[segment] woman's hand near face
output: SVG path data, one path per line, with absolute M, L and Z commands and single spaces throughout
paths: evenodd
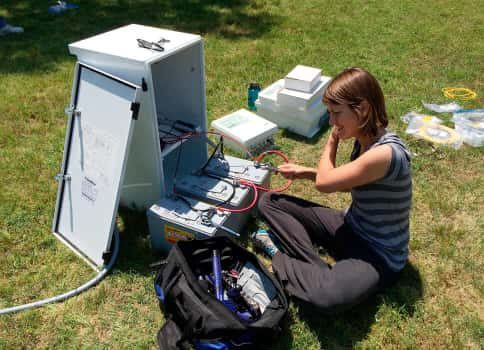
M 328 139 L 327 143 L 331 143 L 337 146 L 339 142 L 339 131 L 337 127 L 333 126 L 330 136 Z

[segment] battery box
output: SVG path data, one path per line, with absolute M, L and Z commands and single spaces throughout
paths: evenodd
M 243 179 L 267 188 L 270 186 L 270 170 L 258 166 L 252 161 L 230 156 L 213 157 L 204 169 L 205 175 L 188 174 L 178 179 L 175 186 L 177 195 L 164 198 L 152 206 L 147 213 L 149 229 L 153 248 L 167 254 L 173 244 L 179 240 L 200 239 L 217 235 L 226 235 L 234 237 L 234 232 L 240 234 L 249 218 L 256 214 L 256 207 L 248 211 L 234 213 L 217 211 L 215 206 L 230 197 L 231 193 L 229 182 L 238 179 Z M 230 202 L 220 206 L 231 208 L 244 208 L 253 200 L 253 191 L 246 187 L 236 187 L 234 196 Z M 209 221 L 203 211 L 210 212 Z M 215 179 L 209 175 L 220 177 L 220 179 Z
M 166 197 L 151 206 L 147 212 L 148 224 L 152 245 L 153 248 L 167 254 L 171 248 L 172 245 L 181 240 L 200 239 L 226 234 L 220 227 L 224 225 L 231 214 L 218 212 L 213 206 L 203 202 L 189 198 L 175 196 L 177 197 Z
M 231 190 L 229 183 L 235 179 L 243 179 L 266 188 L 270 188 L 270 171 L 251 161 L 230 156 L 213 157 L 207 165 L 204 170 L 208 175 L 198 175 L 192 174 L 186 175 L 177 180 L 176 187 L 177 197 L 166 197 L 152 206 L 147 213 L 149 229 L 153 248 L 162 252 L 167 253 L 173 244 L 178 240 L 200 239 L 217 235 L 227 235 L 234 237 L 230 230 L 240 234 L 250 217 L 256 214 L 256 208 L 239 213 L 222 212 L 216 211 L 216 206 L 231 196 Z M 230 202 L 220 206 L 230 208 L 244 208 L 253 200 L 253 191 L 246 187 L 240 186 L 235 188 L 235 193 Z M 211 208 L 212 213 L 209 222 L 203 214 L 203 210 Z M 209 177 L 209 174 L 220 178 L 220 179 Z
M 207 173 L 227 178 L 243 179 L 251 182 L 257 185 L 268 188 L 270 185 L 270 174 L 269 170 L 258 166 L 252 161 L 247 160 L 230 156 L 224 156 L 223 158 L 215 157 L 210 161 L 205 169 Z
M 247 196 L 248 188 L 245 186 L 236 185 L 233 180 L 229 179 L 217 178 L 204 175 L 187 175 L 177 181 L 176 188 L 177 194 L 181 194 L 187 196 L 200 199 L 212 204 L 217 205 L 224 203 L 228 207 L 234 208 L 241 207 Z
M 186 197 L 194 198 L 211 204 L 225 208 L 234 209 L 239 209 L 247 207 L 252 200 L 254 195 L 253 190 L 246 186 L 242 185 L 236 185 L 234 179 L 222 178 L 217 178 L 212 176 L 202 175 L 186 175 L 176 183 L 176 192 Z M 250 217 L 250 211 L 244 211 L 230 215 L 225 225 L 234 231 L 239 233 L 243 228 Z

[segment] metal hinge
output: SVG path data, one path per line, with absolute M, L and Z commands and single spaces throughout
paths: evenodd
M 131 103 L 131 108 L 130 108 L 133 113 L 132 114 L 132 119 L 137 120 L 138 120 L 139 111 L 140 107 L 140 103 L 136 102 L 132 102 L 134 103 Z
M 71 179 L 71 175 L 67 174 L 59 174 L 61 173 L 57 174 L 54 178 L 57 182 L 66 181 L 70 181 Z
M 76 108 L 74 107 L 76 106 L 68 106 L 70 107 L 66 107 L 64 111 L 67 116 L 71 117 L 75 116 L 76 117 L 80 117 L 81 115 L 81 110 Z
M 105 250 L 102 254 L 102 258 L 104 262 L 108 262 L 111 258 L 113 252 L 112 251 L 108 249 L 109 250 Z

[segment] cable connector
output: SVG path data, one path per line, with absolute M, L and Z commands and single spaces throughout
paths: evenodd
M 208 210 L 204 211 L 201 215 L 201 224 L 205 225 L 206 226 L 213 226 L 212 218 L 215 214 L 216 213 L 216 209 L 215 208 L 211 208 Z
M 252 162 L 254 163 L 254 167 L 260 169 L 265 169 L 271 172 L 275 172 L 274 173 L 278 172 L 278 168 L 273 165 L 269 162 L 264 163 L 256 160 L 256 161 Z

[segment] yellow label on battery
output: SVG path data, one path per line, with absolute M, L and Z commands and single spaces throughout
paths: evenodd
M 165 224 L 164 228 L 165 238 L 166 241 L 173 244 L 177 242 L 178 241 L 183 240 L 185 241 L 195 239 L 195 235 L 187 231 L 182 230 L 178 228 Z
M 430 121 L 434 118 L 430 115 L 426 115 L 425 116 L 424 115 L 422 119 L 425 123 L 426 122 Z

